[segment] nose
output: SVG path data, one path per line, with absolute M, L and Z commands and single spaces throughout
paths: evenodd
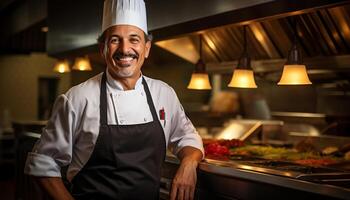
M 130 46 L 129 42 L 125 40 L 122 40 L 119 45 L 119 51 L 120 51 L 125 54 L 127 54 L 129 52 Z

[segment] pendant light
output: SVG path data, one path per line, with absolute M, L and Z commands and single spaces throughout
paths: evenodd
M 205 68 L 205 64 L 202 59 L 202 35 L 200 35 L 199 40 L 200 38 L 199 45 L 200 57 L 197 63 L 196 63 L 194 72 L 192 74 L 190 82 L 188 86 L 187 87 L 188 89 L 201 90 L 210 90 L 211 88 L 211 87 L 208 74 L 207 73 Z
M 243 52 L 240 58 L 239 59 L 238 64 L 236 68 L 233 72 L 232 78 L 228 86 L 228 87 L 243 88 L 257 88 L 257 86 L 254 79 L 254 75 L 253 71 L 251 67 L 251 62 L 250 57 L 248 53 L 247 47 L 246 28 L 246 24 L 243 28 L 244 46 Z
M 81 71 L 92 71 L 92 69 L 89 58 L 87 57 L 89 56 L 84 56 L 86 57 L 77 57 L 75 60 L 75 61 L 74 65 L 72 69 L 74 70 Z
M 287 61 L 285 65 L 284 66 L 281 78 L 279 82 L 278 81 L 278 85 L 308 85 L 313 83 L 309 80 L 309 78 L 306 70 L 306 66 L 301 63 L 303 63 L 302 58 L 301 51 L 299 48 L 297 34 L 297 24 L 295 18 L 293 21 L 293 43 L 291 48 L 289 51 Z
M 61 73 L 65 73 L 70 72 L 69 64 L 67 60 L 65 58 L 64 60 L 60 60 L 57 62 L 56 63 L 54 66 L 54 67 L 53 71 L 56 72 Z

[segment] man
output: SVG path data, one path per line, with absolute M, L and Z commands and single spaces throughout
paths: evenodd
M 161 81 L 152 79 L 142 75 L 141 70 L 144 61 L 149 55 L 151 44 L 147 34 L 146 12 L 143 0 L 105 0 L 102 30 L 102 35 L 99 40 L 101 53 L 105 60 L 107 65 L 106 71 L 72 88 L 66 94 L 58 96 L 53 109 L 53 113 L 39 140 L 33 149 L 28 155 L 25 172 L 36 177 L 43 189 L 54 199 L 159 199 L 160 168 L 165 156 L 166 149 L 169 144 L 181 162 L 173 182 L 171 192 L 171 199 L 193 199 L 196 181 L 196 167 L 203 157 L 203 148 L 201 140 L 190 121 L 186 117 L 173 89 Z M 61 178 L 60 167 L 68 165 L 67 178 L 72 184 L 71 193 L 66 189 Z

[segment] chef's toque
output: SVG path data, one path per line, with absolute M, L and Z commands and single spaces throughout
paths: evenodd
M 117 25 L 132 25 L 137 27 L 144 31 L 147 35 L 148 31 L 147 30 L 147 25 L 146 10 L 144 0 L 105 0 L 104 3 L 103 17 L 102 28 L 102 33 L 107 29 L 112 26 Z

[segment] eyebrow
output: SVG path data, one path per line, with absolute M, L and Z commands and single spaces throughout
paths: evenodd
M 128 36 L 133 37 L 142 37 L 140 35 L 135 33 L 136 34 L 131 34 Z M 116 34 L 112 34 L 114 35 L 111 35 L 111 37 L 120 37 L 120 36 Z
M 136 37 L 140 39 L 141 39 L 141 36 L 137 34 L 131 34 L 130 37 Z
M 118 35 L 114 34 L 109 36 L 111 37 L 109 38 L 116 37 L 120 37 Z
M 140 39 L 141 39 L 141 36 L 137 34 L 130 34 L 129 37 L 136 37 Z M 110 38 L 114 37 L 118 37 L 118 38 L 121 36 L 114 34 L 110 36 Z

